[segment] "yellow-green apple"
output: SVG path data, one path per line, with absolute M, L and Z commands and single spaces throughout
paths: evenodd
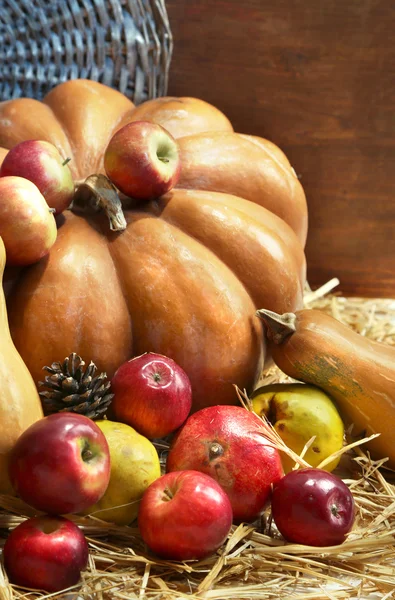
M 11 582 L 17 585 L 29 588 L 43 590 L 50 593 L 60 591 L 78 583 L 81 571 L 85 569 L 87 565 L 89 549 L 86 539 L 82 531 L 71 521 L 63 517 L 45 515 L 28 519 L 13 529 L 7 539 L 3 550 L 5 570 Z
M 55 209 L 56 214 L 63 212 L 71 203 L 74 193 L 74 183 L 67 159 L 63 158 L 56 147 L 47 141 L 37 140 L 28 140 L 20 143 L 10 149 L 4 159 L 0 169 L 0 177 L 7 176 L 17 176 L 25 178 L 34 183 L 44 197 L 49 207 Z
M 131 426 L 147 438 L 152 439 L 166 436 L 179 428 L 186 419 L 191 409 L 192 401 L 192 393 L 190 380 L 184 370 L 173 360 L 165 356 L 150 352 L 134 358 L 122 364 L 113 376 L 111 383 L 112 392 L 114 396 L 112 402 L 112 410 L 116 419 Z
M 81 512 L 96 503 L 106 491 L 110 476 L 110 457 L 108 444 L 105 436 L 98 426 L 90 419 L 82 415 L 67 412 L 53 414 L 34 423 L 20 436 L 11 452 L 9 462 L 9 472 L 10 480 L 17 494 L 27 503 L 38 510 L 52 514 L 64 514 Z
M 307 468 L 293 471 L 287 474 L 279 481 L 274 484 L 271 502 L 272 515 L 278 529 L 285 539 L 291 542 L 305 545 L 318 546 L 328 546 L 340 544 L 344 541 L 347 533 L 351 530 L 355 516 L 353 495 L 346 485 L 338 476 L 321 469 Z
M 215 480 L 209 476 L 193 470 L 168 473 L 162 476 L 150 485 L 145 492 L 141 501 L 138 518 L 138 525 L 142 538 L 152 551 L 163 558 L 181 561 L 195 559 L 201 559 L 215 552 L 225 541 L 232 525 L 232 511 L 229 499 Z
M 191 469 L 200 471 L 213 477 L 230 497 L 235 522 L 251 521 L 258 517 L 265 508 L 270 498 L 272 484 L 279 480 L 284 475 L 279 453 L 266 438 L 267 427 L 257 415 L 241 407 L 222 405 L 205 408 L 191 415 L 173 438 L 168 455 L 166 468 L 168 472 Z
M 57 234 L 57 226 L 53 215 L 43 196 L 35 185 L 27 179 L 15 176 L 0 177 L 0 233 L 6 249 L 7 265 L 28 265 L 36 262 L 46 255 L 56 240 Z
M 104 165 L 107 176 L 120 191 L 127 196 L 138 199 L 150 199 L 158 197 L 167 192 L 175 186 L 180 176 L 181 165 L 178 144 L 171 134 L 160 125 L 144 121 L 136 121 L 128 124 L 117 131 L 111 139 L 105 151 L 104 158 Z
M 309 440 L 314 436 L 314 441 L 304 455 L 305 460 L 313 467 L 317 467 L 322 461 L 341 449 L 343 445 L 344 424 L 332 399 L 323 391 L 315 386 L 298 383 L 279 383 L 260 387 L 252 394 L 252 404 L 254 412 L 267 418 L 282 439 L 295 453 L 300 454 Z M 291 471 L 296 463 L 285 453 L 281 455 L 285 473 Z M 325 470 L 331 471 L 339 464 L 340 456 L 325 466 Z

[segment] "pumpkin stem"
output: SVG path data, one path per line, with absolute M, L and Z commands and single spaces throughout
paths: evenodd
M 268 339 L 278 345 L 282 343 L 285 339 L 287 337 L 296 331 L 295 320 L 296 322 L 296 315 L 292 313 L 285 313 L 281 315 L 269 310 L 261 309 L 256 312 L 258 317 L 262 319 L 266 326 Z
M 71 208 L 77 211 L 85 211 L 90 208 L 97 211 L 104 210 L 109 220 L 111 231 L 123 231 L 126 227 L 126 222 L 122 208 L 122 204 L 116 189 L 108 178 L 102 174 L 92 174 L 84 181 L 78 185 L 73 200 Z

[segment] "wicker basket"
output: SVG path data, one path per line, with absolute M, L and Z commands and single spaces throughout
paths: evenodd
M 166 94 L 169 67 L 172 51 L 172 38 L 164 0 L 0 0 L 0 101 L 23 96 L 41 98 L 56 84 L 75 78 L 85 78 L 101 82 L 121 91 L 136 103 Z

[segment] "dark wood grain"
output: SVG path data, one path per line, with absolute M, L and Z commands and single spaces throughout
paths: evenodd
M 175 46 L 170 76 L 169 94 L 200 97 L 218 106 L 232 121 L 236 130 L 266 137 L 278 144 L 288 155 L 304 186 L 309 203 L 310 227 L 307 248 L 309 282 L 313 288 L 334 276 L 340 277 L 342 293 L 395 297 L 395 1 L 389 0 L 252 0 L 166 0 Z

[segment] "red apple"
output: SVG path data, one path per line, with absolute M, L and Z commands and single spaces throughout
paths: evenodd
M 346 534 L 351 530 L 354 520 L 354 502 L 353 497 L 349 489 L 342 480 L 331 473 L 320 469 L 307 468 L 292 471 L 286 475 L 274 485 L 272 497 L 272 516 L 280 532 L 286 540 L 299 544 L 315 546 L 328 546 L 340 544 L 344 541 Z
M 47 254 L 57 238 L 57 229 L 54 217 L 44 198 L 36 186 L 28 180 L 21 177 L 9 176 L 0 178 L 0 235 L 3 239 L 6 250 L 7 264 L 16 265 L 26 265 L 34 263 Z
M 27 503 L 38 510 L 52 514 L 64 514 L 81 512 L 96 503 L 103 495 L 108 485 L 110 476 L 110 457 L 108 444 L 105 436 L 96 423 L 84 416 L 69 412 L 53 414 L 34 423 L 20 436 L 11 452 L 9 462 L 9 476 L 16 493 Z
M 145 492 L 140 504 L 138 518 L 138 525 L 142 538 L 151 550 L 161 557 L 180 561 L 194 559 L 201 559 L 213 553 L 224 543 L 230 530 L 232 522 L 232 511 L 229 499 L 215 480 L 208 476 L 196 471 L 182 471 L 165 474 L 150 485 Z
M 221 405 L 205 408 L 190 416 L 172 441 L 167 460 L 167 472 L 191 469 L 200 471 L 214 477 L 229 496 L 235 521 L 251 521 L 258 517 L 268 503 L 271 491 L 271 486 L 283 476 L 283 472 L 279 452 L 273 448 L 264 436 L 267 427 L 258 416 L 242 407 Z
M 104 166 L 107 175 L 116 187 L 127 196 L 139 199 L 149 199 L 159 197 L 174 187 L 179 179 L 181 166 L 177 141 L 161 125 L 144 121 L 136 121 L 126 125 L 116 132 L 110 141 L 104 155 Z
M 153 353 L 147 353 L 130 360 L 121 365 L 114 375 L 111 384 L 113 394 L 112 409 L 116 419 L 131 426 L 144 436 L 150 439 L 166 436 L 180 427 L 187 417 L 191 409 L 192 401 L 192 393 L 190 380 L 184 370 L 171 359 L 162 355 Z
M 25 178 L 34 183 L 44 197 L 49 207 L 54 208 L 57 214 L 63 212 L 71 203 L 74 193 L 74 184 L 71 172 L 65 159 L 60 154 L 56 147 L 47 141 L 37 140 L 27 140 L 16 145 L 6 155 L 0 168 L 0 177 L 13 175 Z
M 80 578 L 80 572 L 86 568 L 88 560 L 88 544 L 82 531 L 70 520 L 60 517 L 44 515 L 26 520 L 12 530 L 6 541 L 3 552 L 5 570 L 11 582 L 19 586 L 53 592 L 60 591 L 76 584 Z

